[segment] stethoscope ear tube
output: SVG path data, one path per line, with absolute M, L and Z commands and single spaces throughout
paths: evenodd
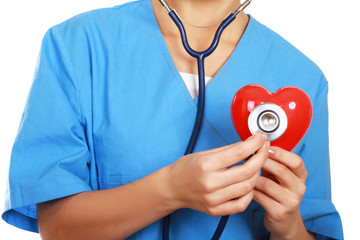
M 194 149 L 200 132 L 203 119 L 204 112 L 205 106 L 205 75 L 204 62 L 205 58 L 211 54 L 215 50 L 219 43 L 221 35 L 224 29 L 236 18 L 237 14 L 241 12 L 249 3 L 251 0 L 246 1 L 246 5 L 242 4 L 237 10 L 229 14 L 222 22 L 218 28 L 215 34 L 212 42 L 208 49 L 204 51 L 200 52 L 193 50 L 190 46 L 188 42 L 185 29 L 179 17 L 174 10 L 167 5 L 165 1 L 159 0 L 166 9 L 170 17 L 178 28 L 180 33 L 183 45 L 188 54 L 197 59 L 198 68 L 199 84 L 199 91 L 198 100 L 197 113 L 192 133 L 185 152 L 185 155 L 192 153 Z M 220 238 L 228 220 L 229 216 L 223 216 L 220 221 L 214 234 L 211 240 L 217 240 Z M 163 223 L 162 240 L 169 240 L 170 218 L 170 214 L 163 219 Z
M 235 19 L 236 19 L 236 15 L 234 13 L 230 13 L 222 22 L 218 28 L 215 34 L 212 42 L 210 46 L 205 51 L 199 52 L 192 49 L 189 44 L 187 38 L 186 32 L 184 27 L 180 19 L 175 10 L 171 10 L 169 13 L 170 18 L 171 18 L 178 28 L 180 32 L 181 40 L 182 38 L 182 43 L 185 49 L 188 53 L 190 55 L 195 58 L 199 59 L 201 58 L 203 59 L 211 54 L 217 48 L 220 38 L 221 35 L 224 29 Z

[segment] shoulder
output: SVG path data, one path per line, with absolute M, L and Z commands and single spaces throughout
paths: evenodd
M 268 27 L 254 19 L 253 19 L 258 38 L 263 42 L 263 44 L 267 46 L 269 51 L 268 53 L 272 56 L 282 59 L 291 61 L 294 64 L 299 64 L 304 67 L 311 69 L 316 72 L 321 72 L 320 68 L 316 64 L 297 48 L 277 33 Z
M 304 88 L 322 87 L 327 84 L 326 80 L 323 73 L 317 64 L 315 63 L 301 51 L 277 33 L 272 30 L 252 17 L 251 18 L 253 35 L 257 45 L 262 45 L 261 48 L 263 51 L 262 55 L 265 63 L 264 66 L 264 70 L 272 74 L 278 78 L 283 82 L 298 86 Z
M 84 55 L 89 60 L 93 54 L 103 54 L 113 52 L 115 48 L 119 47 L 120 43 L 128 43 L 129 38 L 134 40 L 134 35 L 143 35 L 144 30 L 149 31 L 151 23 L 152 25 L 151 10 L 148 0 L 136 0 L 117 6 L 92 10 L 77 15 L 49 28 L 43 39 L 43 43 L 48 44 L 53 44 L 67 52 L 79 61 L 84 61 Z
M 101 33 L 102 34 L 109 35 L 114 34 L 114 30 L 118 28 L 124 27 L 128 25 L 139 25 L 139 21 L 143 21 L 145 19 L 140 17 L 149 13 L 148 12 L 145 6 L 145 0 L 136 0 L 112 7 L 96 9 L 81 13 L 70 18 L 50 28 L 49 31 L 55 31 L 59 32 L 63 35 L 79 35 L 79 32 L 86 32 L 89 36 L 94 35 Z
M 124 3 L 125 4 L 117 5 L 112 7 L 102 8 L 96 9 L 81 13 L 70 18 L 59 24 L 60 25 L 66 25 L 70 24 L 77 25 L 87 24 L 88 22 L 97 21 L 101 20 L 107 22 L 120 18 L 125 18 L 133 16 L 135 19 L 137 15 L 142 14 L 140 12 L 145 4 L 145 0 L 135 0 L 137 1 L 132 1 Z

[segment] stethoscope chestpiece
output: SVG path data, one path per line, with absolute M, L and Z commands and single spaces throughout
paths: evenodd
M 267 141 L 274 141 L 278 139 L 283 135 L 286 130 L 288 124 L 288 120 L 286 114 L 283 109 L 279 106 L 273 103 L 262 103 L 254 108 L 251 112 L 248 118 L 248 125 L 249 129 L 252 134 L 256 134 L 260 132 L 268 135 Z

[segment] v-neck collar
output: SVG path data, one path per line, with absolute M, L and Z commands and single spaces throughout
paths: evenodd
M 179 82 L 188 98 L 196 108 L 197 106 L 198 96 L 193 100 L 174 62 L 164 38 L 161 31 L 156 18 L 151 0 L 145 0 L 148 10 L 149 8 L 153 28 L 156 36 L 166 59 L 170 70 L 173 74 L 175 80 Z M 231 64 L 236 58 L 236 56 L 242 52 L 242 48 L 246 47 L 246 45 L 249 40 L 248 36 L 251 31 L 254 20 L 249 14 L 249 21 L 247 26 L 240 40 L 237 44 L 235 48 L 229 57 L 209 83 L 206 87 L 206 89 L 211 88 L 212 85 L 214 85 L 214 82 L 221 81 L 222 77 L 230 69 L 228 69 Z

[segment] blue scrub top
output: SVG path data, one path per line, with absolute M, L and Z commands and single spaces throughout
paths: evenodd
M 36 204 L 42 202 L 82 192 L 113 188 L 130 183 L 174 162 L 183 155 L 192 130 L 197 108 L 197 99 L 192 99 L 172 59 L 155 18 L 150 0 L 141 0 L 110 8 L 96 10 L 81 14 L 49 29 L 44 37 L 34 79 L 22 117 L 19 129 L 12 149 L 8 188 L 3 219 L 13 225 L 26 230 L 38 232 L 36 216 Z M 300 209 L 306 228 L 318 234 L 318 239 L 343 238 L 340 216 L 331 201 L 328 136 L 327 82 L 323 74 L 315 64 L 285 40 L 250 16 L 250 21 L 243 36 L 230 57 L 206 88 L 206 105 L 204 122 L 195 151 L 201 151 L 231 144 L 240 140 L 231 122 L 230 105 L 236 91 L 247 84 L 260 84 L 273 91 L 288 85 L 296 86 L 304 90 L 311 98 L 314 109 L 313 120 L 309 130 L 304 138 L 293 151 L 303 158 L 308 172 L 307 187 Z M 172 214 L 171 239 L 210 239 L 219 221 L 219 217 L 214 217 L 189 209 L 181 209 Z M 265 239 L 269 236 L 263 224 L 264 209 L 253 201 L 245 212 L 231 216 L 221 239 Z M 157 221 L 133 235 L 128 239 L 161 239 L 161 222 Z

